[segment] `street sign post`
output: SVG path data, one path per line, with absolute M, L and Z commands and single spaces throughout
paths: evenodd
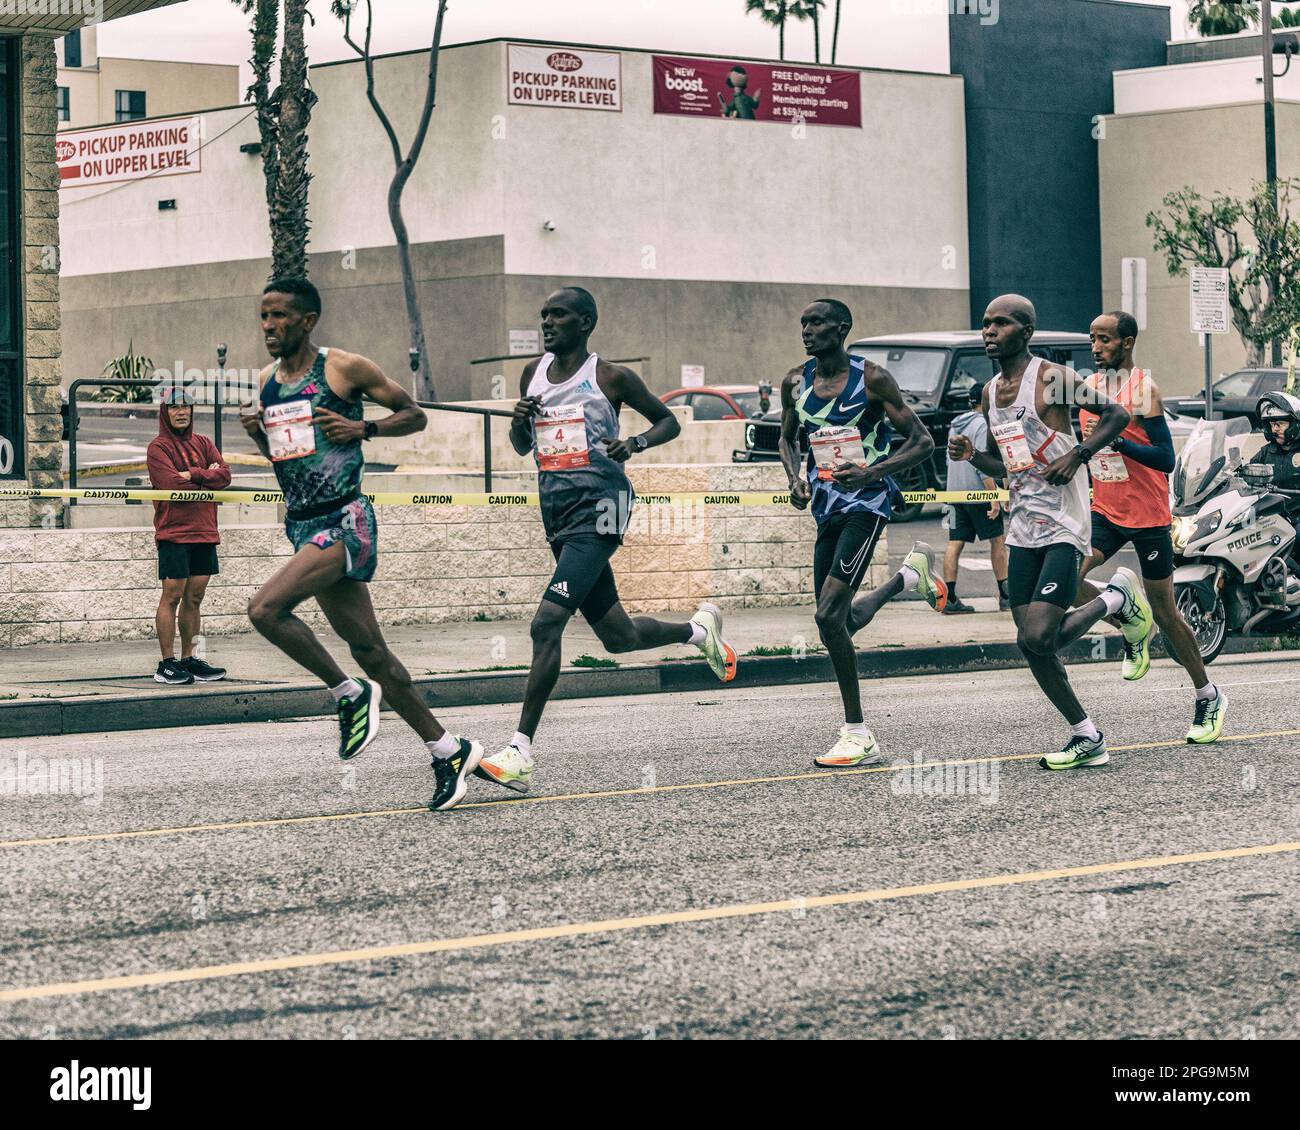
M 1194 266 L 1190 268 L 1189 296 L 1191 331 L 1202 335 L 1205 352 L 1205 418 L 1213 421 L 1212 357 L 1211 334 L 1229 332 L 1229 269 Z

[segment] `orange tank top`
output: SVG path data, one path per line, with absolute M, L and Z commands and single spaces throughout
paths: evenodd
M 1130 528 L 1168 527 L 1171 522 L 1168 474 L 1112 452 L 1094 456 L 1090 465 L 1093 495 L 1092 508 L 1117 525 Z M 1147 446 L 1150 440 L 1141 421 L 1149 406 L 1148 377 L 1142 369 L 1134 368 L 1113 399 L 1131 412 L 1132 418 L 1121 434 L 1122 438 L 1135 444 Z M 1099 417 L 1094 413 L 1080 409 L 1080 427 L 1084 430 Z M 1102 388 L 1103 375 L 1097 374 L 1088 379 L 1093 387 Z

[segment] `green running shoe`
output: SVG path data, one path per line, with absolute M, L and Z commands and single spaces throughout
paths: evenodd
M 1041 768 L 1052 770 L 1065 770 L 1095 765 L 1105 764 L 1110 759 L 1103 735 L 1099 733 L 1098 739 L 1091 739 L 1081 735 L 1074 735 L 1062 750 L 1057 753 L 1047 755 L 1040 760 L 1039 764 Z
M 915 570 L 919 577 L 917 591 L 925 598 L 932 608 L 941 613 L 946 609 L 948 591 L 946 583 L 934 573 L 934 551 L 927 543 L 916 541 L 911 550 L 903 560 L 903 564 Z
M 520 793 L 526 793 L 529 789 L 534 769 L 533 758 L 511 743 L 497 753 L 482 759 L 473 772 L 479 777 Z
M 689 621 L 703 628 L 706 634 L 702 649 L 709 666 L 719 680 L 726 683 L 735 679 L 737 668 L 737 654 L 734 648 L 722 638 L 722 614 L 715 604 L 703 603 Z
M 1226 714 L 1227 699 L 1222 690 L 1216 687 L 1214 697 L 1207 699 L 1197 699 L 1195 706 L 1194 721 L 1186 736 L 1186 742 L 1194 744 L 1208 744 L 1217 740 L 1221 735 Z
M 353 760 L 372 743 L 377 735 L 380 723 L 381 690 L 376 681 L 361 677 L 357 682 L 362 686 L 362 692 L 355 700 L 345 697 L 338 702 L 337 709 L 340 732 L 340 741 L 338 755 L 342 760 Z
M 1120 620 L 1124 644 L 1124 656 L 1122 664 L 1122 675 L 1125 680 L 1134 681 L 1141 679 L 1150 669 L 1149 641 L 1154 629 L 1154 621 L 1151 609 L 1136 575 L 1128 568 L 1120 567 L 1106 587 L 1121 594 L 1124 601 L 1115 617 Z

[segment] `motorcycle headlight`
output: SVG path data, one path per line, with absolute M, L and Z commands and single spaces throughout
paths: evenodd
M 1171 531 L 1173 546 L 1176 552 L 1180 552 L 1186 548 L 1195 527 L 1194 521 L 1188 517 L 1175 517 L 1172 522 Z
M 1222 523 L 1223 515 L 1222 510 L 1216 510 L 1211 513 L 1200 517 L 1196 521 L 1189 540 L 1200 540 L 1216 532 Z

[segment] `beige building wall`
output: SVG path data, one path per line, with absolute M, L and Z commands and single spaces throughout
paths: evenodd
M 1204 360 L 1199 338 L 1190 331 L 1188 279 L 1169 276 L 1163 256 L 1156 253 L 1146 217 L 1151 211 L 1163 211 L 1163 195 L 1191 186 L 1207 197 L 1219 192 L 1239 197 L 1248 196 L 1252 181 L 1264 178 L 1263 112 L 1261 103 L 1116 115 L 1105 119 L 1105 135 L 1098 145 L 1100 194 L 1103 296 L 1106 309 L 1117 308 L 1121 300 L 1121 269 L 1123 257 L 1146 257 L 1148 266 L 1147 328 L 1139 339 L 1137 358 L 1152 371 L 1165 392 L 1191 395 L 1204 387 Z M 1300 177 L 1300 102 L 1279 102 L 1276 107 L 1278 169 L 1279 177 Z M 1236 333 L 1213 336 L 1213 373 L 1231 372 L 1245 363 L 1246 349 Z
M 62 39 L 56 41 L 58 85 L 69 89 L 69 121 L 57 124 L 60 130 L 74 129 L 115 122 L 116 118 L 116 91 L 121 90 L 143 91 L 146 95 L 146 113 L 148 117 L 160 117 L 240 103 L 239 70 L 237 65 L 190 63 L 105 57 L 98 55 L 95 27 L 81 28 L 82 66 L 65 67 L 65 45 Z

